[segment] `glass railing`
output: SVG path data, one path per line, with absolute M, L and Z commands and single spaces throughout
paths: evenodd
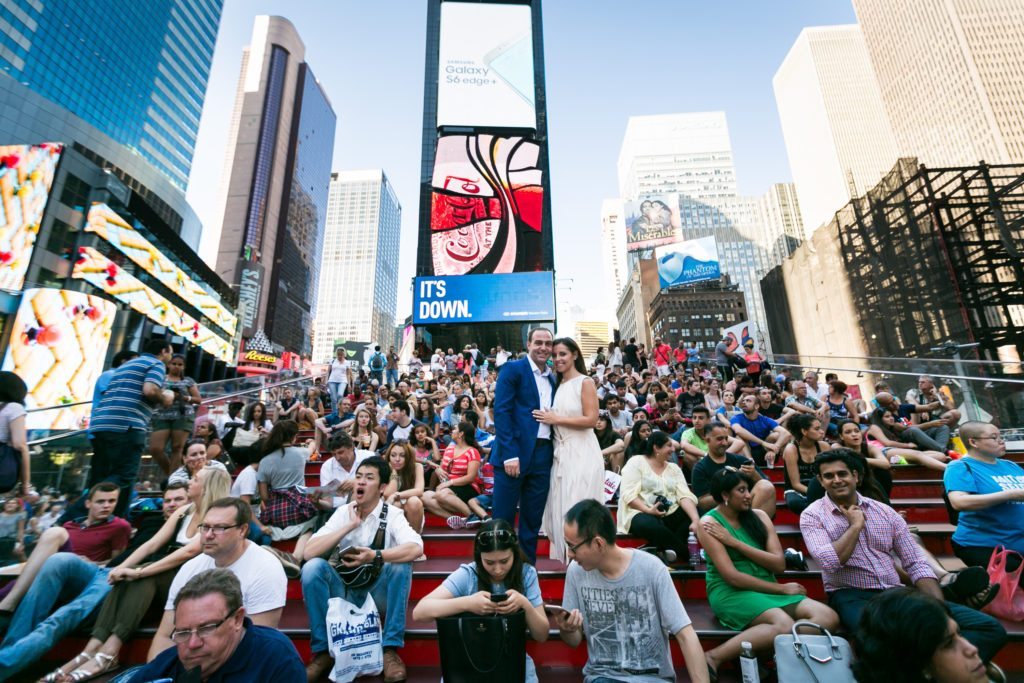
M 824 383 L 828 373 L 834 373 L 851 388 L 849 393 L 868 402 L 876 395 L 876 385 L 884 382 L 895 396 L 904 400 L 909 392 L 917 389 L 919 376 L 931 376 L 939 390 L 952 399 L 964 420 L 979 420 L 993 422 L 1011 439 L 1019 445 L 1018 450 L 1024 450 L 1024 378 L 1017 364 L 999 362 L 937 358 L 826 357 L 777 354 L 771 359 L 776 372 L 789 367 L 793 379 L 802 378 L 806 371 L 816 371 L 820 383 Z
M 79 415 L 84 411 L 84 418 L 78 417 L 72 428 L 34 429 L 29 431 L 32 477 L 33 483 L 40 492 L 49 487 L 65 492 L 81 490 L 87 475 L 92 452 L 87 432 L 88 420 L 91 404 L 63 405 L 35 409 L 31 412 L 38 413 L 74 410 Z M 197 413 L 197 421 L 205 419 L 215 420 L 220 414 L 227 414 L 228 405 L 234 401 L 249 403 L 257 400 L 272 404 L 282 389 L 292 388 L 297 394 L 313 384 L 314 378 L 291 370 L 276 373 L 199 384 L 198 388 L 203 401 Z M 139 478 L 140 484 L 148 481 L 155 487 L 165 476 L 147 452 L 143 457 Z M 66 424 L 69 420 L 53 418 L 54 423 Z

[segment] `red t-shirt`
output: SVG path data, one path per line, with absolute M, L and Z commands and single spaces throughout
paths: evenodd
M 664 343 L 659 346 L 655 347 L 654 351 L 655 355 L 655 365 L 668 365 L 670 362 L 672 348 L 667 344 Z
M 687 354 L 685 349 L 676 347 L 678 348 L 673 349 L 673 355 L 677 363 L 682 363 L 686 362 L 687 358 Z
M 441 468 L 448 474 L 451 479 L 456 479 L 464 476 L 468 473 L 469 464 L 474 461 L 482 461 L 479 452 L 473 448 L 467 448 L 460 456 L 456 456 L 454 442 L 446 448 L 441 464 Z M 479 476 L 471 484 L 479 494 L 480 490 Z
M 81 522 L 75 521 L 67 522 L 61 526 L 69 533 L 69 541 L 72 551 L 76 554 L 98 563 L 105 562 L 113 557 L 115 550 L 120 551 L 127 547 L 131 535 L 132 527 L 125 519 L 117 517 L 111 517 L 107 521 L 84 528 Z

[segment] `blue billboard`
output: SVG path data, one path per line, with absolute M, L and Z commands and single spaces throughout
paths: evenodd
M 721 275 L 716 240 L 712 236 L 667 245 L 656 249 L 655 254 L 661 289 L 703 281 L 719 279 Z
M 527 322 L 550 321 L 555 319 L 554 285 L 552 271 L 425 277 L 416 277 L 414 284 L 413 323 L 417 325 L 447 323 Z

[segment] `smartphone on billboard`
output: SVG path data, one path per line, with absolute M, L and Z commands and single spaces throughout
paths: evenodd
M 505 42 L 485 54 L 484 63 L 494 74 L 500 78 L 530 106 L 534 108 L 534 89 L 532 40 L 529 33 L 525 33 L 520 36 Z

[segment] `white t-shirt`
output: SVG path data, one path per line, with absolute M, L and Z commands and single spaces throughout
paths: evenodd
M 282 565 L 278 559 L 258 545 L 246 540 L 247 548 L 241 557 L 232 565 L 224 567 L 235 574 L 241 584 L 243 603 L 247 615 L 251 616 L 283 607 L 286 601 L 287 581 Z M 187 582 L 194 576 L 208 569 L 217 568 L 214 559 L 205 553 L 197 556 L 182 565 L 171 585 L 165 607 L 166 611 L 173 611 L 175 598 Z
M 336 358 L 331 362 L 330 369 L 330 373 L 328 379 L 328 383 L 335 383 L 348 384 L 348 376 L 347 372 L 349 365 L 347 361 L 340 361 Z
M 10 443 L 10 437 L 9 422 L 17 418 L 26 414 L 26 410 L 24 406 L 18 403 L 11 402 L 4 405 L 0 412 L 0 443 Z
M 387 528 L 385 535 L 384 550 L 406 543 L 414 543 L 422 548 L 423 544 L 421 537 L 410 526 L 400 506 L 388 505 Z M 340 549 L 348 546 L 369 547 L 373 541 L 380 523 L 380 516 L 383 500 L 381 500 L 374 509 L 359 526 L 341 539 L 339 543 Z M 314 534 L 312 538 L 326 536 L 350 524 L 350 509 L 347 505 L 337 509 L 321 529 Z
M 376 454 L 371 451 L 355 449 L 355 458 L 351 470 L 345 470 L 335 458 L 331 457 L 324 461 L 320 473 L 320 486 L 326 486 L 335 480 L 342 483 L 354 477 L 360 463 L 367 458 Z M 337 508 L 349 502 L 350 494 L 333 497 L 332 502 L 333 507 Z
M 249 495 L 253 496 L 257 495 L 258 488 L 257 483 L 258 482 L 257 471 L 250 464 L 238 474 L 230 490 L 230 496 L 237 498 L 243 495 Z

